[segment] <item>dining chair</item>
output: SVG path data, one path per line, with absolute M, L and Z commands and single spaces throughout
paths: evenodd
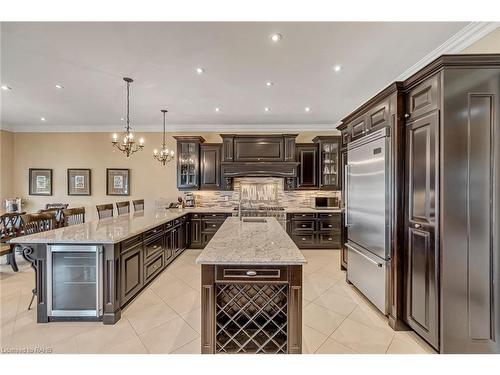
M 144 199 L 140 199 L 138 200 L 133 200 L 134 211 L 136 212 L 140 211 L 144 211 Z
M 46 212 L 42 213 L 38 213 L 21 215 L 20 223 L 19 236 L 21 236 L 33 234 L 51 230 L 57 228 L 56 212 Z M 35 287 L 32 291 L 32 297 L 29 305 L 27 310 L 30 310 L 33 303 L 34 299 L 37 294 L 36 284 L 35 282 Z M 30 260 L 28 259 L 25 257 L 26 260 Z M 35 275 L 36 278 L 36 272 Z
M 118 215 L 126 214 L 130 213 L 130 202 L 128 201 L 125 201 L 121 202 L 116 202 L 117 211 Z
M 63 209 L 61 213 L 62 219 L 61 218 L 62 226 L 65 226 L 64 227 L 72 225 L 81 224 L 85 222 L 85 208 L 83 207 L 78 207 L 80 208 Z
M 56 227 L 60 227 L 63 225 L 62 220 L 62 208 L 54 207 L 50 208 L 47 208 L 38 210 L 37 212 L 40 213 L 51 213 L 51 212 L 55 213 L 56 217 Z
M 96 207 L 98 214 L 99 219 L 113 217 L 113 204 L 103 204 L 101 205 L 96 205 Z
M 5 213 L 0 216 L 0 256 L 6 255 L 8 264 L 10 264 L 14 272 L 18 271 L 17 263 L 15 257 L 15 252 L 16 246 L 12 244 L 7 244 L 6 242 L 13 238 L 17 236 L 19 228 L 19 220 L 20 216 L 19 213 Z

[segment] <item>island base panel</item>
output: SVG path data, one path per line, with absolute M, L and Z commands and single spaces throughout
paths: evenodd
M 300 354 L 302 350 L 301 344 L 302 310 L 302 266 L 261 266 L 202 265 L 202 329 L 201 350 L 203 354 L 228 353 L 257 353 L 270 354 L 287 353 Z

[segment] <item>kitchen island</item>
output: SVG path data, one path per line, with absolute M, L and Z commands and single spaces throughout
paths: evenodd
M 302 350 L 302 265 L 307 262 L 299 249 L 276 219 L 271 217 L 261 218 L 245 218 L 229 217 L 223 224 L 196 260 L 202 267 L 201 293 L 202 305 L 202 318 L 201 349 L 203 353 L 285 353 L 300 354 Z

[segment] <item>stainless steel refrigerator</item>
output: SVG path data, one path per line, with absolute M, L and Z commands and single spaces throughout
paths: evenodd
M 388 310 L 387 281 L 391 255 L 390 240 L 391 195 L 390 186 L 390 133 L 388 127 L 369 134 L 349 144 L 348 149 L 345 177 L 346 194 L 345 215 L 345 224 L 347 228 L 348 267 L 347 274 L 348 280 L 372 302 L 379 310 L 386 314 Z

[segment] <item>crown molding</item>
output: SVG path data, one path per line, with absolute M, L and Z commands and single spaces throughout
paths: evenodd
M 471 22 L 466 26 L 438 47 L 425 56 L 394 79 L 394 81 L 403 81 L 439 57 L 444 54 L 458 54 L 466 48 L 493 31 L 499 27 L 500 27 L 500 22 Z
M 274 132 L 297 132 L 322 131 L 336 132 L 336 128 L 341 122 L 331 122 L 333 123 L 307 124 L 309 123 L 291 124 L 282 123 L 276 124 L 169 124 L 167 129 L 168 133 L 217 132 L 238 132 L 236 133 L 261 132 L 265 133 Z M 123 124 L 113 125 L 61 125 L 41 124 L 36 126 L 30 125 L 2 125 L 0 129 L 18 133 L 24 133 L 28 132 L 32 133 L 45 132 L 70 133 L 95 132 L 123 132 Z M 156 124 L 154 125 L 147 125 L 135 126 L 131 129 L 135 132 L 149 132 L 160 133 L 162 129 Z

